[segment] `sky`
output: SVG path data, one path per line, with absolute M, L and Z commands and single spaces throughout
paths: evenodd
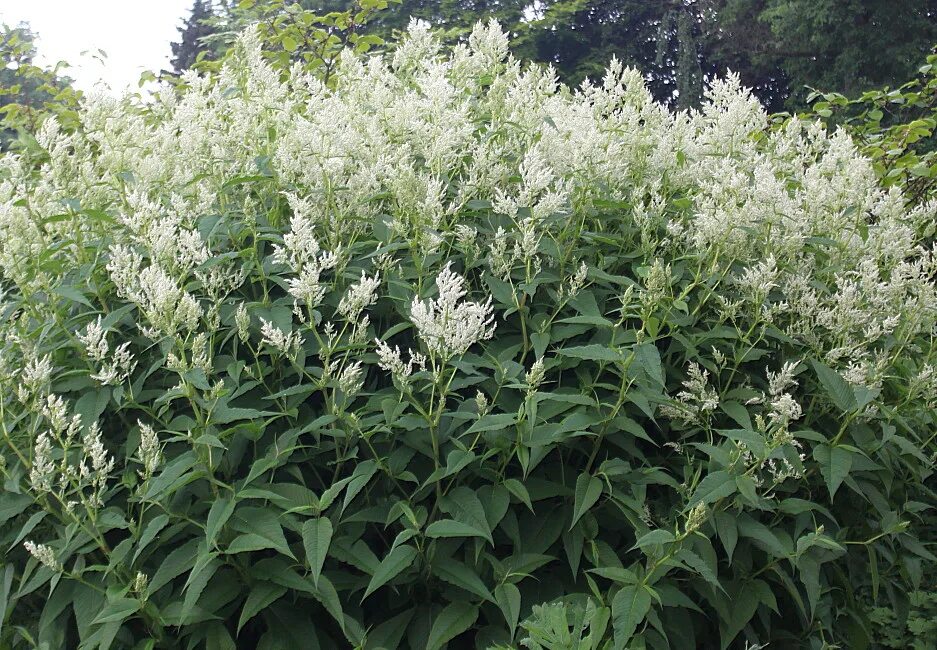
M 191 9 L 192 0 L 0 0 L 0 23 L 15 24 L 25 20 L 38 35 L 38 63 L 50 65 L 60 60 L 66 60 L 71 66 L 66 72 L 81 90 L 90 90 L 102 81 L 116 94 L 129 86 L 135 89 L 140 73 L 146 70 L 168 69 L 171 54 L 170 43 L 179 38 L 178 28 Z M 102 50 L 108 55 L 103 62 L 88 54 L 82 55 L 82 51 L 93 51 Z

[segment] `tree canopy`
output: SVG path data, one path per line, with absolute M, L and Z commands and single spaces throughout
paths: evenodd
M 553 65 L 561 82 L 577 86 L 585 77 L 599 78 L 613 56 L 641 71 L 657 100 L 676 106 L 698 105 L 705 82 L 734 70 L 770 110 L 804 107 L 808 86 L 848 94 L 873 86 L 896 85 L 909 78 L 937 39 L 937 1 L 928 0 L 584 0 L 403 0 L 374 15 L 365 29 L 386 39 L 394 38 L 414 18 L 425 20 L 450 43 L 463 39 L 479 19 L 496 18 L 509 33 L 513 52 L 520 58 Z M 367 4 L 349 0 L 303 0 L 298 4 L 305 10 L 322 13 L 351 10 Z M 221 15 L 247 11 L 257 17 L 274 5 L 284 12 L 289 5 L 281 0 L 251 1 L 218 10 Z

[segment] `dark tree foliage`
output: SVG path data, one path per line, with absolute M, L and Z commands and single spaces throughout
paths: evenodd
M 707 21 L 711 24 L 704 47 L 708 57 L 721 66 L 739 70 L 745 82 L 758 88 L 760 96 L 774 108 L 803 106 L 810 87 L 852 95 L 873 87 L 897 86 L 913 75 L 917 66 L 937 40 L 937 2 L 929 0 L 710 0 Z
M 215 12 L 212 0 L 194 0 L 190 15 L 179 29 L 180 33 L 180 41 L 171 44 L 173 58 L 171 62 L 175 73 L 180 74 L 191 67 L 199 60 L 199 56 L 212 58 L 213 51 L 210 45 L 203 40 L 217 31 L 214 25 Z
M 916 65 L 937 40 L 937 0 L 403 0 L 370 17 L 366 32 L 391 40 L 406 28 L 412 17 L 427 21 L 451 43 L 464 38 L 477 21 L 495 18 L 511 34 L 513 51 L 518 58 L 553 65 L 560 80 L 574 87 L 587 78 L 598 79 L 613 56 L 642 71 L 656 99 L 682 109 L 698 104 L 707 80 L 735 71 L 771 111 L 804 108 L 809 87 L 850 94 L 869 87 L 896 85 L 913 74 Z M 353 10 L 357 3 L 348 0 L 301 0 L 298 4 L 303 10 L 323 14 Z M 285 12 L 293 2 L 270 1 L 248 3 Z

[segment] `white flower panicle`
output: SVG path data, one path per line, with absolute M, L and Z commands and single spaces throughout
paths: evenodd
M 48 432 L 39 433 L 34 447 L 32 465 L 30 469 L 29 478 L 31 488 L 37 496 L 52 491 L 55 484 L 56 470 L 52 453 L 52 441 Z
M 350 322 L 356 322 L 363 310 L 377 301 L 377 292 L 381 282 L 379 273 L 370 279 L 362 270 L 360 281 L 350 287 L 340 301 L 338 308 L 339 313 Z
M 102 327 L 102 317 L 99 316 L 97 320 L 89 323 L 85 331 L 77 335 L 78 340 L 84 345 L 87 355 L 93 360 L 99 362 L 104 362 L 109 351 L 109 345 L 106 338 L 106 333 Z
M 530 369 L 526 374 L 525 379 L 529 391 L 535 391 L 544 382 L 546 370 L 545 368 L 544 359 L 541 357 L 536 360 L 532 365 Z
M 29 554 L 44 566 L 56 572 L 60 572 L 64 569 L 57 559 L 54 550 L 48 545 L 35 543 L 31 540 L 27 540 L 22 544 Z
M 401 382 L 405 382 L 410 376 L 415 368 L 425 371 L 426 361 L 425 356 L 412 350 L 409 351 L 410 357 L 409 361 L 405 363 L 402 359 L 400 348 L 396 346 L 392 349 L 387 343 L 379 339 L 375 339 L 376 347 L 376 351 L 378 355 L 378 366 L 385 371 L 390 372 L 395 379 Z
M 420 337 L 431 353 L 448 357 L 462 355 L 475 343 L 492 337 L 495 329 L 492 304 L 490 296 L 484 303 L 479 302 L 461 301 L 467 292 L 464 278 L 450 270 L 451 264 L 447 263 L 437 276 L 436 283 L 439 294 L 436 299 L 424 302 L 415 297 L 411 305 L 411 320 L 416 327 Z
M 142 422 L 138 421 L 138 425 L 140 432 L 140 440 L 137 452 L 137 457 L 143 468 L 138 472 L 144 481 L 149 479 L 159 467 L 162 461 L 162 453 L 161 448 L 157 434 L 153 427 Z
M 50 356 L 46 355 L 40 358 L 34 358 L 27 362 L 23 369 L 22 378 L 22 386 L 31 394 L 35 394 L 39 393 L 47 387 L 51 379 L 53 372 L 53 368 Z
M 241 342 L 245 342 L 249 339 L 250 333 L 250 327 L 251 321 L 246 304 L 244 303 L 239 303 L 235 313 L 235 322 L 239 338 Z
M 202 307 L 193 295 L 181 288 L 177 279 L 155 264 L 143 268 L 141 256 L 130 248 L 115 245 L 111 250 L 111 261 L 106 265 L 119 294 L 137 305 L 149 322 L 149 327 L 142 327 L 144 334 L 152 338 L 163 336 L 173 336 L 181 330 L 191 331 L 195 330 L 203 313 Z
M 261 326 L 262 342 L 266 344 L 290 358 L 295 358 L 302 344 L 302 336 L 300 332 L 292 331 L 288 333 L 281 330 L 271 322 L 261 317 Z
M 337 379 L 337 384 L 340 391 L 345 394 L 347 399 L 351 399 L 359 393 L 363 385 L 364 372 L 360 360 L 353 363 L 346 365 Z
M 286 265 L 298 276 L 289 279 L 289 292 L 295 298 L 304 302 L 310 310 L 319 304 L 328 289 L 321 282 L 321 275 L 338 264 L 338 255 L 334 252 L 327 252 L 322 250 L 314 234 L 314 225 L 304 214 L 294 214 L 290 220 L 291 231 L 284 235 L 284 244 L 275 246 L 273 257 L 274 262 Z
M 661 412 L 670 418 L 688 423 L 699 423 L 719 406 L 719 398 L 717 392 L 709 384 L 709 373 L 695 362 L 690 362 L 688 369 L 688 379 L 683 382 L 684 390 L 678 393 L 675 400 L 670 404 L 661 405 Z
M 79 466 L 79 475 L 85 485 L 89 485 L 92 490 L 89 500 L 93 507 L 102 507 L 104 503 L 102 497 L 107 481 L 115 466 L 115 461 L 108 453 L 104 446 L 98 423 L 94 422 L 85 433 L 82 440 L 83 456 Z

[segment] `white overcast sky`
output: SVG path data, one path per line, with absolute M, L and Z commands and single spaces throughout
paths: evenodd
M 131 85 L 135 89 L 141 71 L 168 69 L 171 54 L 170 43 L 178 38 L 178 28 L 191 9 L 192 0 L 0 0 L 0 23 L 14 24 L 26 21 L 39 36 L 38 49 L 40 63 L 52 64 L 63 59 L 71 65 L 66 74 L 74 79 L 79 89 L 90 90 L 101 79 L 116 93 Z M 108 55 L 103 64 L 81 52 L 101 49 Z

